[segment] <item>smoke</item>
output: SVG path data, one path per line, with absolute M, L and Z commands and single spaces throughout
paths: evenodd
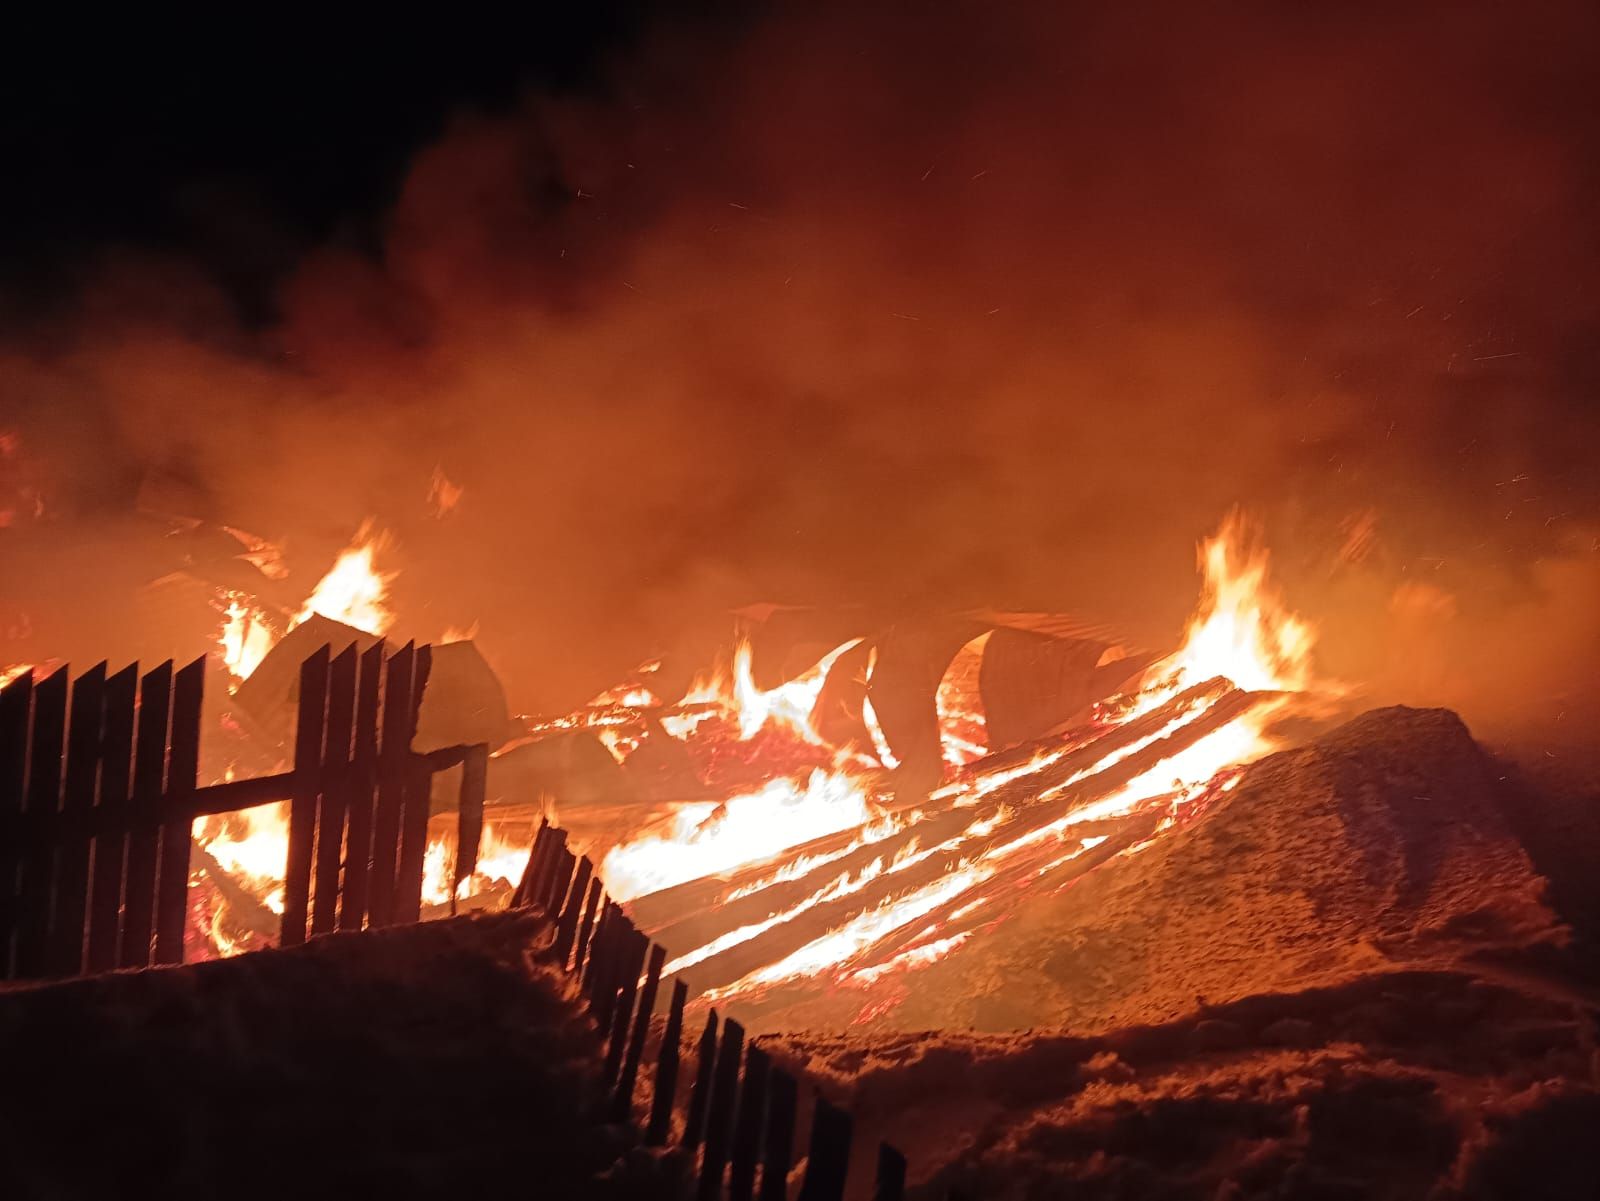
M 527 96 L 513 112 L 462 112 L 412 159 L 373 254 L 330 246 L 294 266 L 266 323 L 243 323 L 204 267 L 129 255 L 104 263 L 68 322 L 26 330 L 0 356 L 0 384 L 57 525 L 1 548 L 11 580 L 58 575 L 63 557 L 150 554 L 106 526 L 151 479 L 203 516 L 281 540 L 306 586 L 369 514 L 398 535 L 402 633 L 472 623 L 521 704 L 557 703 L 749 600 L 865 604 L 896 612 L 976 604 L 1089 611 L 1155 646 L 1171 640 L 1194 599 L 1193 545 L 1234 502 L 1262 513 L 1292 604 L 1325 625 L 1332 665 L 1370 681 L 1380 699 L 1445 699 L 1485 718 L 1545 715 L 1583 689 L 1596 654 L 1596 337 L 1594 10 L 1558 0 L 1513 12 L 1491 3 L 1213 11 L 1184 6 L 780 6 L 740 29 L 667 28 L 613 65 L 601 93 Z M 93 588 L 52 602 L 73 628 L 122 629 Z M 1443 684 L 1397 668 L 1394 647 L 1454 665 Z M 426 501 L 436 468 L 466 491 L 443 520 Z

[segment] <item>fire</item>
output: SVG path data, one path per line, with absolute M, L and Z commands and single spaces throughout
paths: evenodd
M 958 651 L 938 685 L 935 698 L 942 755 L 948 767 L 959 768 L 981 759 L 989 750 L 986 716 L 979 688 L 979 673 L 985 648 L 991 633 L 985 632 L 967 643 Z
M 601 864 L 601 873 L 612 896 L 623 901 L 676 884 L 770 858 L 801 843 L 869 823 L 878 814 L 860 779 L 845 769 L 826 770 L 818 768 L 804 782 L 790 778 L 776 778 L 754 792 L 715 802 L 688 803 L 678 806 L 664 827 L 611 850 Z
M 1268 577 L 1270 557 L 1261 541 L 1260 531 L 1238 510 L 1226 517 L 1218 533 L 1202 542 L 1198 558 L 1206 586 L 1199 611 L 1190 624 L 1183 645 L 1169 663 L 1181 683 L 1189 684 L 1220 676 L 1247 691 L 1306 691 L 1312 684 L 1311 658 L 1316 638 L 1309 624 L 1286 608 Z
M 377 555 L 390 547 L 388 536 L 382 533 L 372 534 L 369 523 L 358 532 L 355 542 L 341 553 L 334 565 L 319 582 L 290 624 L 291 629 L 316 613 L 373 634 L 384 634 L 393 625 L 394 616 L 387 605 L 388 588 L 397 573 L 379 571 L 376 565 Z
M 242 592 L 231 591 L 226 593 L 221 632 L 218 639 L 224 664 L 234 681 L 242 681 L 251 675 L 275 644 L 278 638 L 265 611 Z
M 870 813 L 886 814 L 852 776 L 815 773 L 804 796 L 789 778 L 723 803 L 681 807 L 667 826 L 610 852 L 600 870 L 612 894 L 626 901 L 689 880 L 745 872 L 715 896 L 730 925 L 697 948 L 678 948 L 673 968 L 705 974 L 709 998 L 736 998 L 801 978 L 862 987 L 889 973 L 924 967 L 967 943 L 976 924 L 1005 916 L 1012 899 L 1036 881 L 1053 890 L 1116 854 L 1136 854 L 1178 821 L 1182 813 L 1233 787 L 1242 766 L 1277 748 L 1269 722 L 1291 697 L 1319 687 L 1312 666 L 1314 630 L 1287 607 L 1269 578 L 1269 558 L 1256 529 L 1237 512 L 1198 547 L 1203 592 L 1178 650 L 1149 669 L 1131 692 L 1101 704 L 1089 725 L 985 768 L 990 749 L 978 681 L 986 636 L 961 648 L 935 695 L 941 749 L 951 781 L 928 797 L 930 808 L 877 823 L 883 832 L 869 840 Z M 809 711 L 821 686 L 817 669 L 775 693 L 757 693 L 750 684 L 748 646 L 741 645 L 731 682 L 684 698 L 734 707 L 745 738 L 781 711 L 790 723 Z M 896 762 L 868 700 L 862 716 L 881 764 Z M 824 784 L 845 789 L 855 805 L 831 806 L 810 796 Z M 784 862 L 784 849 L 820 839 L 817 847 Z M 824 670 L 851 643 L 818 664 Z
M 719 668 L 708 678 L 698 678 L 679 703 L 678 709 L 697 711 L 692 717 L 688 714 L 673 715 L 662 722 L 673 737 L 686 738 L 711 711 L 719 709 L 736 720 L 740 741 L 748 741 L 767 726 L 781 729 L 817 746 L 823 743 L 812 725 L 812 715 L 828 672 L 837 659 L 862 641 L 854 638 L 833 649 L 803 674 L 772 689 L 762 691 L 754 681 L 752 648 L 748 638 L 740 638 L 735 646 L 731 676 Z
M 247 594 L 231 590 L 220 593 L 217 603 L 222 616 L 216 642 L 234 687 L 250 676 L 285 633 L 317 613 L 372 634 L 386 633 L 395 619 L 387 604 L 388 588 L 398 572 L 378 570 L 377 557 L 391 546 L 387 533 L 373 533 L 370 520 L 361 527 L 351 545 L 343 551 L 291 619 L 275 621 L 268 611 Z M 255 554 L 269 555 L 263 572 L 276 579 L 283 574 L 274 548 L 258 539 Z M 443 640 L 452 641 L 450 631 Z

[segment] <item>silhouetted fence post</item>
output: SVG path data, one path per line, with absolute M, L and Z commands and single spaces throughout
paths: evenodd
M 664 1146 L 670 1132 L 671 1113 L 674 1106 L 680 1058 L 683 1016 L 687 995 L 687 986 L 681 979 L 675 981 L 662 1043 L 659 1051 L 650 1118 L 646 1134 L 646 1144 L 652 1146 Z
M 745 1071 L 741 1087 L 731 1146 L 728 1201 L 752 1201 L 757 1168 L 760 1161 L 760 1145 L 765 1113 L 769 1061 L 766 1053 L 752 1044 L 746 1051 Z
M 880 1143 L 873 1201 L 903 1201 L 907 1166 L 905 1158 L 897 1149 L 886 1143 Z
M 462 762 L 458 865 L 471 872 L 481 831 L 487 745 L 451 747 L 425 755 L 410 750 L 431 649 L 403 652 L 386 665 L 381 642 L 358 659 L 353 645 L 332 660 L 326 645 L 301 664 L 291 772 L 200 786 L 199 763 L 206 661 L 199 658 L 175 673 L 169 661 L 140 677 L 136 664 L 108 677 L 103 662 L 71 682 L 64 667 L 37 684 L 29 671 L 0 689 L 0 979 L 35 978 L 184 961 L 194 823 L 199 818 L 287 800 L 290 808 L 280 944 L 293 947 L 312 933 L 361 928 L 367 911 L 365 888 L 386 880 L 389 911 L 372 908 L 372 924 L 419 918 L 431 774 Z M 389 786 L 401 780 L 406 805 L 379 840 L 410 839 L 379 870 L 372 865 L 371 803 L 380 754 Z M 387 666 L 390 699 L 405 704 L 384 713 L 384 728 L 395 736 L 380 746 L 378 732 L 379 681 Z
M 782 1069 L 771 1068 L 768 1074 L 768 1114 L 762 1160 L 760 1201 L 787 1201 L 787 1175 L 792 1165 L 794 1133 L 797 1115 L 797 1086 L 793 1077 Z
M 743 1046 L 743 1027 L 730 1017 L 724 1023 L 706 1122 L 704 1148 L 698 1195 L 699 1201 L 718 1201 L 721 1194 L 723 1177 L 727 1164 L 733 1116 L 735 1111 Z
M 848 1114 L 819 1095 L 815 1108 L 804 1180 L 798 1201 L 843 1201 L 852 1137 L 852 1121 Z
M 718 1013 L 713 1009 L 708 1012 L 706 1025 L 699 1042 L 696 1076 L 691 1090 L 690 1101 L 680 1145 L 691 1152 L 699 1148 L 705 1132 L 706 1119 L 712 1085 L 717 1045 Z

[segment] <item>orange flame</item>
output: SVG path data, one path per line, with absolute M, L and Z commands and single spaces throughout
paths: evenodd
M 391 546 L 386 533 L 372 534 L 369 522 L 361 528 L 351 546 L 341 553 L 334 565 L 320 581 L 290 625 L 291 629 L 316 613 L 373 634 L 385 634 L 395 621 L 387 604 L 388 587 L 398 573 L 378 571 L 376 564 L 377 555 Z

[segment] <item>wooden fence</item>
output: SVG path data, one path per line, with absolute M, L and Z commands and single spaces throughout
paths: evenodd
M 326 645 L 302 664 L 292 770 L 280 774 L 201 787 L 197 784 L 205 660 L 174 671 L 170 660 L 141 676 L 136 664 L 110 675 L 102 662 L 70 682 L 65 667 L 38 681 L 28 672 L 0 690 L 0 980 L 60 977 L 115 968 L 180 963 L 183 957 L 193 820 L 277 801 L 291 802 L 280 943 L 294 946 L 311 934 L 416 921 L 420 911 L 432 774 L 462 764 L 455 885 L 473 873 L 482 822 L 488 748 L 482 744 L 417 754 L 410 748 L 431 664 L 431 648 L 408 645 L 390 655 L 381 641 L 359 656 L 353 644 L 334 657 Z
M 623 1121 L 633 1113 L 634 1095 L 657 1001 L 666 952 L 637 929 L 619 905 L 608 899 L 590 860 L 568 850 L 566 832 L 543 822 L 512 903 L 546 913 L 556 926 L 549 956 L 578 980 L 579 991 L 605 1040 L 604 1073 L 613 1120 Z M 799 1101 L 798 1082 L 753 1044 L 746 1045 L 742 1026 L 731 1017 L 720 1020 L 713 1008 L 699 1039 L 695 1074 L 676 1141 L 694 1166 L 693 1196 L 699 1201 L 788 1201 L 788 1178 L 794 1159 Z M 818 1095 L 809 1123 L 809 1147 L 799 1201 L 843 1201 L 853 1135 L 851 1116 Z M 658 1050 L 645 1142 L 660 1148 L 674 1138 L 687 985 L 675 979 Z M 878 1148 L 874 1201 L 903 1201 L 907 1163 L 899 1151 L 884 1142 Z

